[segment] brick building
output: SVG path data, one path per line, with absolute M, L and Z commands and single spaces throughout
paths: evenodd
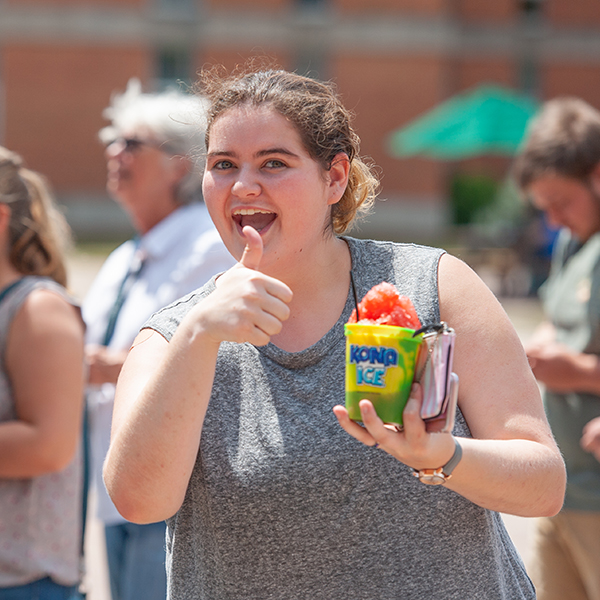
M 125 220 L 104 192 L 105 164 L 96 134 L 104 123 L 101 114 L 114 90 L 123 90 L 129 77 L 138 76 L 148 90 L 175 80 L 193 80 L 195 72 L 206 63 L 222 63 L 229 66 L 257 53 L 275 58 L 282 66 L 336 81 L 346 104 L 356 112 L 356 126 L 362 139 L 362 153 L 373 158 L 383 171 L 382 201 L 363 233 L 398 238 L 437 231 L 447 222 L 447 164 L 425 159 L 398 160 L 386 154 L 386 134 L 456 93 L 482 82 L 494 82 L 532 92 L 542 99 L 562 94 L 576 94 L 600 108 L 600 5 L 597 0 L 293 0 L 27 0 L 0 0 L 0 143 L 22 154 L 29 166 L 47 175 L 79 236 L 121 233 Z M 502 172 L 508 161 L 484 157 L 463 166 Z

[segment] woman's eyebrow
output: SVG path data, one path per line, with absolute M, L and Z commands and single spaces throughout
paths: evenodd
M 298 158 L 298 155 L 284 148 L 276 147 L 274 148 L 270 148 L 258 151 L 255 155 L 257 157 L 261 157 L 266 155 L 277 154 L 281 154 L 293 157 Z
M 272 148 L 269 148 L 257 151 L 254 156 L 258 158 L 269 155 L 276 154 L 280 154 L 293 157 L 298 158 L 298 155 L 285 148 L 276 147 Z M 232 151 L 218 150 L 206 153 L 207 158 L 216 157 L 216 156 L 223 157 L 237 157 L 236 153 Z
M 234 157 L 235 156 L 234 152 L 227 151 L 215 150 L 216 151 L 208 152 L 206 156 L 209 157 L 207 158 L 218 156 Z

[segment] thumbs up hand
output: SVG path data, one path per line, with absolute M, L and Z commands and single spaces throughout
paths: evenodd
M 239 263 L 218 278 L 216 290 L 196 306 L 194 311 L 204 331 L 215 341 L 249 342 L 258 346 L 267 344 L 272 336 L 280 332 L 284 322 L 289 316 L 290 311 L 288 305 L 292 298 L 292 291 L 288 286 L 279 280 L 261 273 L 259 269 L 263 251 L 262 237 L 254 228 L 247 226 L 243 230 L 246 240 L 246 246 Z
M 261 236 L 255 229 L 250 226 L 245 226 L 242 231 L 244 233 L 246 240 L 246 245 L 241 259 L 238 264 L 250 269 L 257 270 L 258 271 L 263 252 L 263 245 Z

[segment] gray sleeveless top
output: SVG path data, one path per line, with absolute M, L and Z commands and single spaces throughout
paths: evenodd
M 0 588 L 25 584 L 48 576 L 61 585 L 75 585 L 80 579 L 81 486 L 81 458 L 79 450 L 69 466 L 62 471 L 28 479 L 0 479 Z M 37 277 L 26 277 L 0 302 L 0 358 L 2 365 L 0 372 L 0 423 L 16 419 L 16 415 L 11 385 L 5 369 L 5 350 L 12 321 L 18 310 L 31 292 L 38 289 L 49 289 L 74 304 L 61 286 L 49 279 Z
M 263 347 L 231 343 L 221 343 L 211 399 L 204 424 L 198 456 L 181 509 L 168 521 L 167 546 L 168 591 L 170 600 L 246 600 L 281 599 L 376 600 L 437 598 L 466 600 L 535 598 L 535 592 L 498 513 L 483 509 L 444 487 L 425 486 L 412 476 L 409 468 L 381 450 L 365 446 L 347 434 L 338 424 L 331 407 L 344 401 L 345 341 L 343 327 L 354 305 L 350 290 L 346 305 L 336 325 L 311 348 L 291 354 L 271 344 Z M 422 323 L 438 322 L 437 265 L 443 251 L 425 247 L 345 238 L 351 250 L 353 272 L 360 298 L 374 285 L 387 280 L 412 299 Z M 168 340 L 191 307 L 215 289 L 213 280 L 197 293 L 191 294 L 153 316 L 147 324 Z M 460 436 L 471 436 L 463 417 L 458 414 L 454 434 Z

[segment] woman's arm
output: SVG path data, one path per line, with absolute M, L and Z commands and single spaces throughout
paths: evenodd
M 461 261 L 449 255 L 443 255 L 439 267 L 439 289 L 441 318 L 457 331 L 453 370 L 460 376 L 459 405 L 471 430 L 474 439 L 459 438 L 464 453 L 462 459 L 445 485 L 480 506 L 502 512 L 524 516 L 552 515 L 559 511 L 563 501 L 566 478 L 563 462 L 546 420 L 538 388 L 527 361 L 524 350 L 510 321 L 494 296 L 471 269 Z M 380 443 L 382 448 L 406 464 L 417 469 L 442 467 L 450 458 L 455 450 L 451 434 L 429 433 L 419 415 L 420 401 L 414 393 L 404 412 L 405 429 L 402 433 L 393 432 L 383 426 L 367 400 L 361 403 L 366 430 L 349 421 L 342 406 L 334 409 L 343 428 L 366 444 Z
M 257 232 L 249 241 L 250 250 L 245 253 L 240 263 L 219 278 L 216 290 L 189 311 L 169 343 L 157 333 L 145 330 L 138 336 L 121 372 L 117 387 L 113 417 L 111 446 L 104 467 L 105 482 L 115 506 L 126 519 L 139 523 L 155 522 L 171 516 L 181 507 L 198 451 L 202 427 L 212 388 L 218 349 L 222 341 L 245 342 L 262 345 L 281 330 L 282 322 L 290 316 L 288 306 L 292 293 L 286 285 L 255 270 L 262 255 L 262 242 Z
M 79 439 L 82 418 L 84 375 L 83 342 L 84 331 L 83 324 L 75 308 L 54 292 L 46 290 L 38 290 L 31 293 L 17 313 L 12 323 L 6 349 L 6 370 L 12 385 L 17 416 L 15 420 L 0 423 L 0 478 L 29 478 L 64 469 L 72 459 Z

